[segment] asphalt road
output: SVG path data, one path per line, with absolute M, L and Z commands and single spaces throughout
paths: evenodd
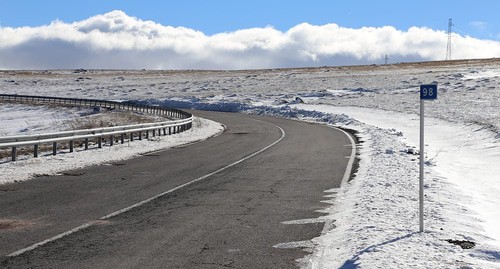
M 307 254 L 302 248 L 285 243 L 307 241 L 320 235 L 324 223 L 288 224 L 289 221 L 316 218 L 322 215 L 316 211 L 328 206 L 322 202 L 325 190 L 340 186 L 351 152 L 350 140 L 342 131 L 319 125 L 268 117 L 198 111 L 194 114 L 226 124 L 227 129 L 223 134 L 202 142 L 138 157 L 130 160 L 73 171 L 57 176 L 42 176 L 30 181 L 0 186 L 0 267 L 13 268 L 255 268 L 293 268 L 297 266 L 296 260 Z M 7 255 L 76 228 L 71 233 L 14 256 Z M 164 192 L 162 196 L 115 216 L 102 217 L 150 198 Z M 233 164 L 256 152 L 260 153 L 237 164 Z M 276 144 L 262 152 L 258 151 L 279 140 Z M 181 188 L 173 189 L 188 182 L 193 182 Z M 224 168 L 211 176 L 205 175 Z

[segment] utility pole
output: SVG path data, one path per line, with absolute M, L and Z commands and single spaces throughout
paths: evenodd
M 448 27 L 448 38 L 447 45 L 446 60 L 451 60 L 452 49 L 451 46 L 451 41 L 452 27 L 453 25 L 451 17 L 449 20 Z

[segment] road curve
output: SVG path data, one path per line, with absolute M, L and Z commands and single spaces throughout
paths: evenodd
M 224 123 L 228 129 L 221 135 L 202 142 L 138 157 L 130 160 L 73 171 L 60 176 L 40 177 L 30 181 L 0 186 L 0 250 L 2 267 L 23 268 L 218 268 L 223 267 L 246 268 L 291 268 L 297 265 L 296 260 L 306 254 L 299 248 L 288 248 L 299 244 L 289 242 L 307 241 L 319 235 L 323 227 L 323 223 L 295 224 L 283 224 L 295 220 L 316 218 L 322 215 L 316 211 L 327 206 L 321 202 L 325 190 L 340 186 L 351 152 L 350 139 L 341 131 L 319 125 L 275 118 L 223 113 L 195 111 L 196 115 Z M 139 203 L 125 213 L 108 215 Z M 55 237 L 57 239 L 37 246 L 33 244 Z M 15 252 L 32 246 L 28 251 Z M 140 202 L 158 196 L 147 203 Z

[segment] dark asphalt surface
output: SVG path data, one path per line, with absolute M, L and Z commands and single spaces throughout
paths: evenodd
M 320 235 L 324 223 L 306 224 L 285 224 L 281 222 L 319 217 L 317 210 L 327 207 L 322 201 L 325 190 L 339 187 L 351 152 L 350 141 L 344 133 L 324 126 L 275 118 L 223 113 L 195 111 L 196 115 L 224 123 L 228 128 L 223 134 L 202 142 L 107 165 L 95 166 L 58 176 L 40 177 L 30 181 L 0 186 L 0 255 L 0 267 L 16 268 L 293 268 L 297 266 L 296 259 L 308 254 L 299 248 L 277 248 L 272 246 L 282 243 L 309 240 Z M 265 122 L 279 125 L 287 135 L 282 141 L 263 152 L 230 168 L 105 221 L 97 221 L 94 225 L 15 257 L 5 257 L 5 255 L 39 242 L 161 193 L 221 168 L 261 149 L 279 139 L 282 134 L 278 128 Z

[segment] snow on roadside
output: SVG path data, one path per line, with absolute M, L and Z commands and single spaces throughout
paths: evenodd
M 364 123 L 347 126 L 358 130 L 362 141 L 360 153 L 360 167 L 355 179 L 337 194 L 326 194 L 334 201 L 334 205 L 324 211 L 333 223 L 335 228 L 325 230 L 323 234 L 314 240 L 317 247 L 314 253 L 302 260 L 304 268 L 490 268 L 500 268 L 500 251 L 495 226 L 499 220 L 494 209 L 498 200 L 494 182 L 488 182 L 495 173 L 493 156 L 498 158 L 498 144 L 486 138 L 494 136 L 486 130 L 480 131 L 464 141 L 459 134 L 474 134 L 470 129 L 460 130 L 461 126 L 438 120 L 429 121 L 427 155 L 432 160 L 426 167 L 425 233 L 418 233 L 418 155 L 408 154 L 408 149 L 418 145 L 412 132 L 418 133 L 418 122 L 410 115 L 391 112 L 392 118 L 377 109 L 343 108 L 330 106 L 296 105 L 300 109 L 333 114 L 343 112 Z M 462 162 L 468 157 L 485 165 L 476 167 L 474 183 L 464 186 L 464 182 L 471 181 L 469 172 L 459 177 L 460 169 L 473 169 Z M 444 240 L 471 240 L 477 244 L 473 249 L 462 249 Z M 487 208 L 490 216 L 485 216 L 480 207 Z M 478 150 L 486 150 L 482 156 L 476 154 Z M 460 148 L 445 148 L 454 145 Z M 470 188 L 476 184 L 476 190 Z M 469 156 L 471 149 L 473 156 Z
M 37 158 L 31 158 L 20 159 L 19 161 L 0 164 L 0 185 L 11 182 L 27 180 L 37 175 L 44 174 L 53 175 L 64 171 L 82 168 L 86 166 L 97 165 L 132 158 L 144 153 L 166 149 L 177 146 L 203 140 L 216 135 L 222 132 L 224 128 L 221 124 L 213 121 L 197 117 L 195 117 L 193 123 L 193 128 L 187 131 L 174 135 L 153 137 L 147 140 L 128 142 L 122 145 L 118 143 L 111 147 L 106 146 L 101 149 L 91 149 L 86 151 L 82 149 L 75 149 L 76 153 L 61 153 L 55 156 L 45 156 Z

